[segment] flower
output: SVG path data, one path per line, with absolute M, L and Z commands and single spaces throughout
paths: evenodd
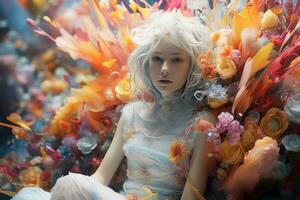
M 201 73 L 201 77 L 205 80 L 211 80 L 215 78 L 217 74 L 217 72 L 215 66 L 206 66 L 202 68 Z
M 219 58 L 217 62 L 217 68 L 216 66 L 217 71 L 219 74 L 221 79 L 228 79 L 232 77 L 236 74 L 237 68 L 235 64 L 231 59 L 227 58 Z
M 231 52 L 231 58 L 233 62 L 234 62 L 237 67 L 240 67 L 242 65 L 242 61 L 241 52 L 237 49 L 233 49 Z
M 287 135 L 282 139 L 282 143 L 284 146 L 288 151 L 299 152 L 300 150 L 300 137 L 296 134 L 289 134 L 291 135 Z
M 220 151 L 220 155 L 223 161 L 228 164 L 238 164 L 242 162 L 244 157 L 243 151 L 239 145 L 231 145 L 228 140 L 225 140 L 221 145 Z
M 252 164 L 256 163 L 257 168 L 256 168 L 260 174 L 260 175 L 267 176 L 275 165 L 279 154 L 279 149 L 276 140 L 273 139 L 269 137 L 265 137 L 261 139 L 260 139 L 255 142 L 255 146 L 248 153 L 246 157 L 245 155 L 244 162 L 246 164 Z
M 125 103 L 126 102 L 127 102 L 131 99 L 130 82 L 129 78 L 130 77 L 126 76 L 116 85 L 115 89 L 117 98 L 121 100 L 121 101 Z
M 179 141 L 174 141 L 176 142 L 173 142 L 170 146 L 169 154 L 170 158 L 171 161 L 175 163 L 179 163 L 184 158 L 186 154 L 186 150 L 184 145 Z
M 256 139 L 260 138 L 262 134 L 262 132 L 260 128 L 256 122 L 252 117 L 246 117 L 246 119 L 244 121 L 244 131 L 241 138 L 241 143 L 244 149 L 247 150 L 251 149 L 254 146 Z
M 218 131 L 219 132 L 225 132 L 228 128 L 229 125 L 234 119 L 233 115 L 227 112 L 222 112 L 218 117 L 218 124 L 217 122 L 216 127 Z
M 288 120 L 287 116 L 285 112 L 277 108 L 274 107 L 268 110 L 268 111 L 262 119 L 261 121 L 261 125 L 260 126 L 264 134 L 274 139 L 276 139 L 287 129 L 288 125 Z
M 227 103 L 229 100 L 227 99 L 220 99 L 212 98 L 208 98 L 207 103 L 210 107 L 210 108 L 214 109 L 218 108 L 223 105 Z
M 216 68 L 214 62 L 213 56 L 213 52 L 212 51 L 208 51 L 204 53 L 199 55 L 197 59 L 197 63 L 200 68 L 201 73 L 201 77 L 206 80 L 211 80 L 215 78 L 217 74 Z
M 244 157 L 244 163 L 241 165 L 230 174 L 227 180 L 224 185 L 224 189 L 228 192 L 232 193 L 239 193 L 243 191 L 251 191 L 259 181 L 262 178 L 271 175 L 272 170 L 275 165 L 276 164 L 279 150 L 276 140 L 274 140 L 269 137 L 264 138 L 256 141 L 254 148 Z M 230 152 L 233 156 L 234 151 Z M 228 154 L 229 160 L 231 154 Z M 226 146 L 233 147 L 228 145 Z
M 77 145 L 78 149 L 84 154 L 88 154 L 92 152 L 97 146 L 97 139 L 96 141 L 95 137 L 91 136 L 86 136 L 82 137 L 82 138 L 78 140 Z
M 300 93 L 296 93 L 290 98 L 288 100 L 285 106 L 284 105 L 284 110 L 288 116 L 288 119 L 293 122 L 297 124 L 300 124 Z
M 237 120 L 234 120 L 229 124 L 228 129 L 228 134 L 227 132 L 228 139 L 230 144 L 233 145 L 237 143 L 240 139 L 240 135 L 241 135 L 244 129 Z
M 261 25 L 262 27 L 260 28 L 264 29 L 268 29 L 273 28 L 279 25 L 279 19 L 277 15 L 275 14 L 270 10 L 270 9 L 266 11 L 263 16 L 261 20 Z
M 207 102 L 210 107 L 215 109 L 227 103 L 229 100 L 227 93 L 228 89 L 227 88 L 217 84 L 212 84 L 207 91 Z
M 23 184 L 25 186 L 29 186 L 31 187 L 38 186 L 39 177 L 42 172 L 40 168 L 31 166 L 33 167 L 29 167 L 23 170 L 19 173 L 19 177 L 21 184 Z

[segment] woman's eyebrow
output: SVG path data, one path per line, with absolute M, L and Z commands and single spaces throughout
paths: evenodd
M 170 53 L 170 55 L 182 55 L 182 53 L 178 52 L 172 52 L 174 53 Z
M 173 56 L 176 55 L 182 55 L 182 53 L 178 52 L 171 52 L 173 53 L 170 53 L 168 54 Z M 164 53 L 156 51 L 152 53 L 155 54 L 160 54 L 160 55 Z

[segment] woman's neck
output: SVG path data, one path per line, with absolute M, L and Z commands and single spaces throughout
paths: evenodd
M 160 104 L 162 106 L 166 105 L 181 104 L 183 103 L 182 99 L 181 92 L 175 92 L 171 94 L 162 94 L 162 99 L 157 103 Z

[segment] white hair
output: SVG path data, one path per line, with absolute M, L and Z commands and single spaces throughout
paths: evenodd
M 170 12 L 160 11 L 152 14 L 148 20 L 144 23 L 132 30 L 131 36 L 133 41 L 137 46 L 135 50 L 130 54 L 128 62 L 129 68 L 132 79 L 135 83 L 141 79 L 144 85 L 147 89 L 157 100 L 161 100 L 161 94 L 155 87 L 152 82 L 149 73 L 149 58 L 153 50 L 159 43 L 162 38 L 168 38 L 166 39 L 178 48 L 183 50 L 190 55 L 191 61 L 190 71 L 189 71 L 186 84 L 182 94 L 182 100 L 186 103 L 190 103 L 193 97 L 193 93 L 198 85 L 201 84 L 200 71 L 196 61 L 199 54 L 209 50 L 210 46 L 210 30 L 202 24 L 198 18 L 184 16 L 179 10 L 174 10 Z

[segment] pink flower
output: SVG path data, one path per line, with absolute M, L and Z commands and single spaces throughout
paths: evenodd
M 228 130 L 228 127 L 233 120 L 234 119 L 233 115 L 227 112 L 222 112 L 218 117 L 218 124 L 217 122 L 216 127 L 219 133 L 224 132 Z
M 229 137 L 229 143 L 232 145 L 236 144 L 240 139 L 240 135 L 241 135 L 244 129 L 237 120 L 232 121 L 229 125 L 228 128 L 227 136 Z

